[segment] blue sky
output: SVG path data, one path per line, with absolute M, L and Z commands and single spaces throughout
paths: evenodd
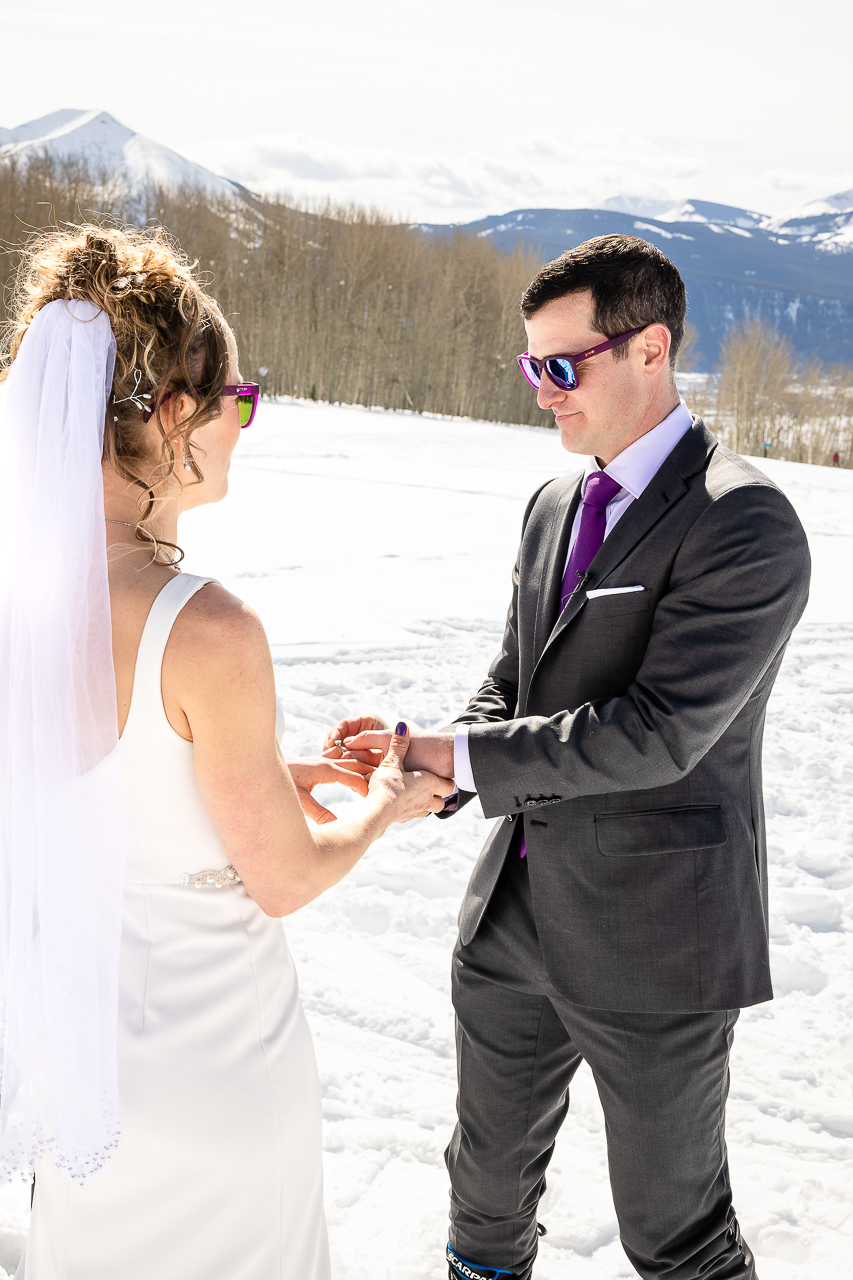
M 776 212 L 853 185 L 849 67 L 853 50 L 853 7 L 848 0 L 708 0 L 610 0 L 605 4 L 493 0 L 322 0 L 310 4 L 279 0 L 155 0 L 119 7 L 111 0 L 34 0 L 2 16 L 4 54 L 0 99 L 0 125 L 10 127 L 62 107 L 105 109 L 133 128 L 223 173 L 267 190 L 366 202 L 419 219 L 456 220 L 526 206 L 595 204 L 618 193 L 664 199 L 692 196 Z

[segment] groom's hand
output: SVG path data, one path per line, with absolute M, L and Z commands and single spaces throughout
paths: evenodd
M 419 730 L 410 725 L 410 741 L 404 764 L 405 771 L 423 770 L 445 778 L 452 778 L 454 771 L 454 732 L 434 733 Z M 344 735 L 343 740 L 347 752 L 362 760 L 383 758 L 389 748 L 391 734 L 387 730 L 362 730 L 354 735 Z
M 327 733 L 322 748 L 323 756 L 330 759 L 341 759 L 344 754 L 336 744 L 348 737 L 356 736 L 365 731 L 375 730 L 388 731 L 390 727 L 381 717 L 375 714 L 365 713 L 354 717 L 340 721 Z M 385 751 L 362 751 L 352 757 L 375 767 L 380 764 L 386 753 Z M 386 738 L 390 742 L 390 731 Z

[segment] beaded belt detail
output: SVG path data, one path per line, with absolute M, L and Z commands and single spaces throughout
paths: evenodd
M 180 883 L 185 886 L 191 886 L 196 889 L 220 889 L 241 883 L 241 878 L 234 867 L 230 865 L 224 869 L 198 872 L 193 874 L 184 873 Z

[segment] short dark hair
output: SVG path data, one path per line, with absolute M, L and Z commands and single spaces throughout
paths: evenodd
M 636 237 L 620 234 L 611 234 L 593 238 L 569 250 L 541 268 L 521 297 L 520 311 L 527 320 L 552 300 L 589 289 L 592 295 L 592 326 L 607 338 L 654 323 L 663 323 L 671 333 L 670 363 L 674 369 L 678 351 L 683 340 L 687 301 L 684 282 L 676 267 L 655 245 Z M 629 343 L 612 350 L 615 359 L 627 357 Z

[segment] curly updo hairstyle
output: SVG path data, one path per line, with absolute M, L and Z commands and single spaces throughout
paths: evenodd
M 193 265 L 164 231 L 85 225 L 39 231 L 22 247 L 0 359 L 0 382 L 5 378 L 31 321 L 40 309 L 52 301 L 78 299 L 93 303 L 108 315 L 117 346 L 112 391 L 107 403 L 103 456 L 123 478 L 141 488 L 136 538 L 158 545 L 143 523 L 153 514 L 175 469 L 174 439 L 182 436 L 184 456 L 198 484 L 204 477 L 190 447 L 193 431 L 221 414 L 221 396 L 228 377 L 228 327 L 215 300 L 206 293 Z M 161 420 L 160 409 L 166 399 L 183 391 L 192 396 L 196 409 L 170 436 Z M 142 415 L 154 419 L 159 435 L 159 449 L 151 456 L 151 432 Z M 184 556 L 180 549 L 166 543 L 177 553 L 176 564 Z

